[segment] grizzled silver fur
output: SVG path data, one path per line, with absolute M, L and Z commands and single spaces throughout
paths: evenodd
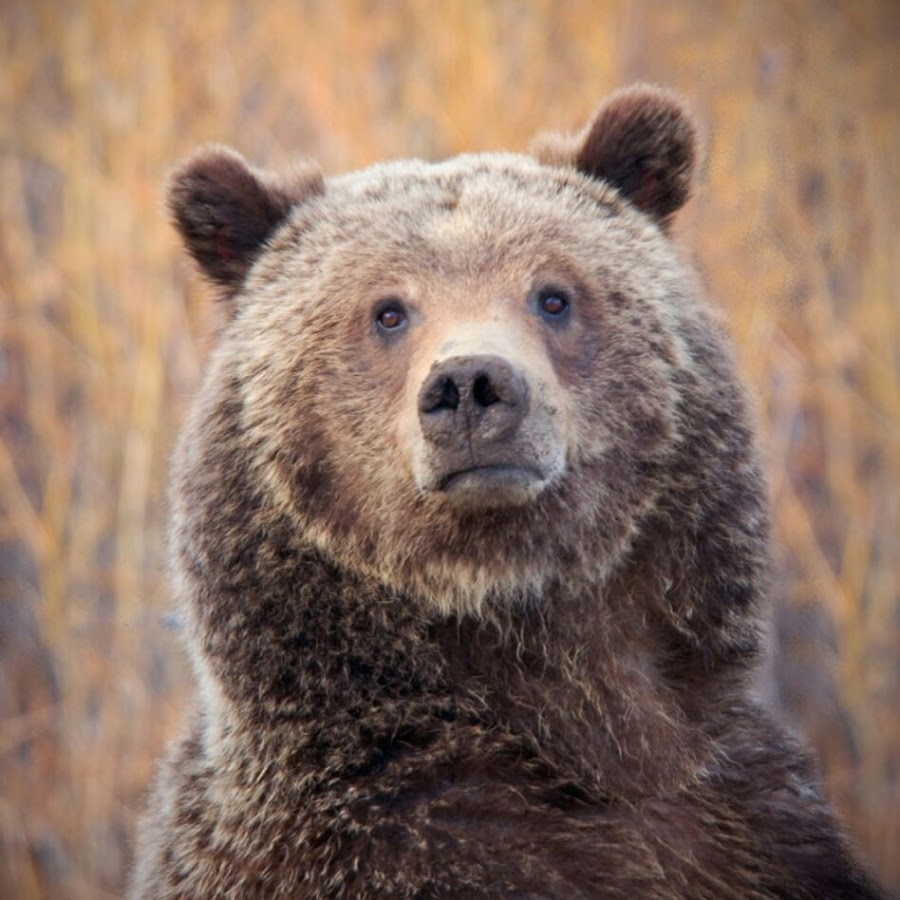
M 282 178 L 257 171 L 224 147 L 203 148 L 172 175 L 169 206 L 187 249 L 219 292 L 229 316 L 177 450 L 173 476 L 172 558 L 199 683 L 198 709 L 159 773 L 142 833 L 132 898 L 369 897 L 674 898 L 868 898 L 878 896 L 849 854 L 804 752 L 749 696 L 767 587 L 767 505 L 747 409 L 725 334 L 667 237 L 669 219 L 687 200 L 696 153 L 694 124 L 677 97 L 642 85 L 611 95 L 579 136 L 539 138 L 531 155 L 471 155 L 440 163 L 398 162 L 327 180 L 309 163 Z

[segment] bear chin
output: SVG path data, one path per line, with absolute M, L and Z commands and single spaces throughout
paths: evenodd
M 437 490 L 452 506 L 466 510 L 486 510 L 522 506 L 534 501 L 548 484 L 548 480 L 540 472 L 517 465 L 501 464 L 481 466 L 450 473 L 441 478 Z

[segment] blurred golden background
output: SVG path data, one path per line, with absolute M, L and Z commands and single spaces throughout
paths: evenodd
M 97 899 L 121 895 L 143 793 L 165 741 L 175 735 L 192 690 L 166 580 L 163 541 L 167 456 L 212 338 L 211 296 L 186 262 L 160 208 L 160 187 L 169 166 L 201 141 L 224 140 L 261 165 L 277 166 L 309 154 L 333 174 L 393 156 L 443 157 L 465 150 L 523 149 L 540 129 L 578 127 L 608 90 L 639 78 L 683 90 L 703 122 L 709 154 L 693 201 L 681 216 L 676 236 L 730 319 L 746 377 L 756 397 L 778 526 L 774 655 L 761 687 L 816 747 L 828 791 L 873 869 L 896 890 L 900 885 L 900 285 L 900 8 L 894 0 L 852 2 L 594 2 L 577 0 L 269 2 L 0 2 L 0 738 L 0 897 Z

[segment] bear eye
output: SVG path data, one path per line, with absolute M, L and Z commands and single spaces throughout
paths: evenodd
M 402 329 L 408 323 L 408 315 L 402 303 L 395 299 L 388 299 L 378 304 L 375 315 L 377 326 L 380 331 L 393 333 Z
M 558 319 L 562 317 L 569 308 L 570 302 L 566 292 L 554 287 L 550 287 L 539 292 L 538 297 L 538 307 L 539 311 L 545 318 L 552 319 Z

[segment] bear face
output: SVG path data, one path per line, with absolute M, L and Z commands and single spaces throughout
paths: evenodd
M 533 158 L 499 154 L 463 157 L 435 165 L 401 161 L 323 182 L 312 168 L 283 182 L 254 172 L 230 152 L 208 148 L 175 175 L 170 203 L 188 246 L 212 279 L 225 287 L 234 316 L 223 333 L 210 381 L 230 383 L 242 412 L 239 426 L 275 502 L 297 522 L 297 528 L 338 563 L 446 611 L 481 612 L 488 606 L 542 596 L 550 581 L 602 582 L 629 547 L 637 524 L 665 487 L 666 461 L 678 457 L 684 428 L 696 427 L 683 395 L 706 380 L 721 381 L 722 347 L 691 346 L 689 331 L 703 319 L 705 346 L 717 330 L 690 292 L 690 282 L 663 230 L 693 157 L 693 130 L 687 115 L 668 94 L 647 90 L 610 101 L 576 148 L 575 165 L 547 165 Z M 651 147 L 634 148 L 621 121 L 623 104 L 663 119 L 661 135 L 639 120 L 635 141 L 650 133 L 670 158 L 649 163 Z M 625 132 L 615 154 L 635 154 L 649 175 L 627 170 L 606 146 L 590 147 L 594 130 L 605 134 L 611 123 Z M 566 149 L 545 139 L 537 153 L 558 160 Z M 598 177 L 609 168 L 616 180 Z

